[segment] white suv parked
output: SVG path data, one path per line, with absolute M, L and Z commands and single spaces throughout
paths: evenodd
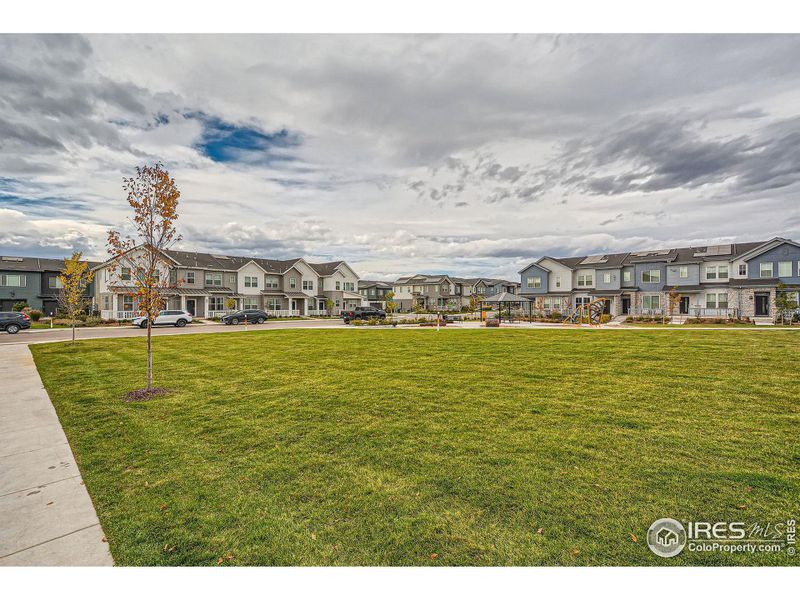
M 182 327 L 192 322 L 192 314 L 182 310 L 162 310 L 154 320 L 153 326 L 168 325 L 172 325 L 176 327 Z M 143 328 L 147 327 L 147 316 L 140 316 L 133 319 L 133 325 Z

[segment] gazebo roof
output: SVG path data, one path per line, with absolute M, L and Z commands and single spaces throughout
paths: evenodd
M 493 296 L 483 299 L 484 303 L 514 302 L 522 303 L 526 303 L 531 301 L 529 299 L 512 293 L 506 292 L 502 292 Z

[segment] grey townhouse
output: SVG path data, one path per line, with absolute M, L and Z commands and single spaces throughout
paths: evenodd
M 465 278 L 452 276 L 445 274 L 434 275 L 416 274 L 416 275 L 398 278 L 392 285 L 399 311 L 408 312 L 419 306 L 427 310 L 459 310 L 469 306 L 471 302 L 503 292 L 518 293 L 519 289 L 518 283 L 501 279 L 487 278 Z
M 357 289 L 359 277 L 345 261 L 313 263 L 301 258 L 284 260 L 169 250 L 164 252 L 158 268 L 169 274 L 169 287 L 165 289 L 166 308 L 187 310 L 195 316 L 212 318 L 226 314 L 228 301 L 232 299 L 236 309 L 261 309 L 273 316 L 316 316 L 328 314 L 327 302 L 331 300 L 333 314 L 360 306 L 362 298 Z M 121 264 L 112 269 L 112 260 L 95 266 L 95 300 L 103 318 L 130 319 L 138 313 L 133 273 Z
M 58 295 L 62 286 L 58 278 L 64 267 L 64 260 L 34 257 L 0 256 L 0 311 L 11 311 L 14 305 L 23 302 L 32 309 L 40 310 L 46 315 L 55 315 L 58 308 Z M 90 283 L 86 288 L 85 297 L 90 302 L 94 294 L 94 284 Z M 89 263 L 92 268 L 99 263 Z
M 393 291 L 393 284 L 388 282 L 369 280 L 362 280 L 358 282 L 358 289 L 359 293 L 362 297 L 362 305 L 366 305 L 385 310 L 387 300 L 386 295 Z
M 776 294 L 781 290 L 797 300 L 800 289 L 800 244 L 789 239 L 777 237 L 767 241 L 723 244 L 561 258 L 544 256 L 520 270 L 520 295 L 533 300 L 537 310 L 565 313 L 602 296 L 609 300 L 605 311 L 612 315 L 659 315 L 669 311 L 670 293 L 677 295 L 677 304 L 672 311 L 674 315 L 709 317 L 723 316 L 774 319 Z

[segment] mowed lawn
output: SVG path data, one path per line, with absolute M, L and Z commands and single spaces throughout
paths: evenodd
M 569 565 L 796 564 L 787 554 L 736 555 L 684 553 L 670 560 L 654 556 L 646 545 L 646 530 L 657 517 L 709 521 L 782 522 L 800 512 L 798 331 L 773 331 L 451 330 L 294 330 L 161 337 L 154 340 L 156 383 L 174 391 L 167 397 L 136 403 L 122 401 L 125 393 L 144 384 L 144 338 L 30 346 L 67 434 L 118 565 L 259 565 Z

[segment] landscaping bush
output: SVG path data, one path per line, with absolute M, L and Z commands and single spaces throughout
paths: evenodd
M 30 307 L 28 307 L 26 302 L 25 301 L 21 301 L 13 304 L 12 310 L 15 312 L 24 312 L 26 308 L 30 311 Z
M 563 318 L 563 316 L 561 312 L 557 311 L 552 311 L 550 317 L 551 319 L 555 320 L 559 320 Z
M 37 322 L 41 319 L 43 315 L 42 311 L 37 310 L 33 309 L 35 310 L 32 310 L 28 313 L 30 317 L 33 322 Z
M 611 315 L 609 314 L 602 314 L 601 316 L 600 323 L 603 324 L 609 323 L 612 319 Z

